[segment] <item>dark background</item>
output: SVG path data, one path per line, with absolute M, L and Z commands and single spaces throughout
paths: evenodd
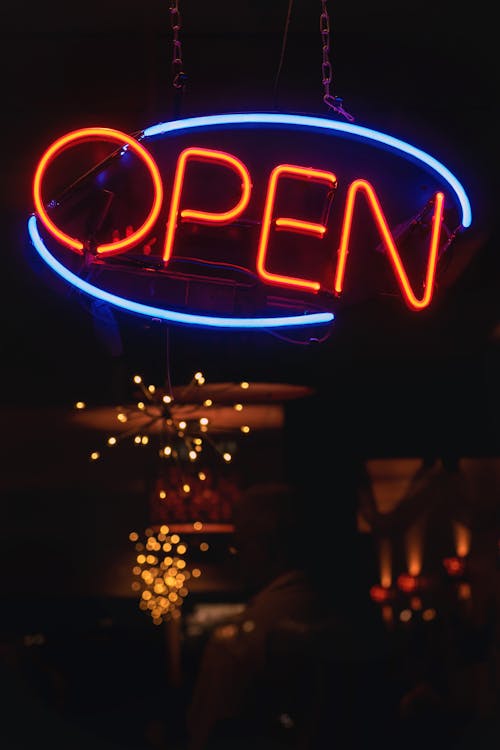
M 499 66 L 492 10 L 483 0 L 462 10 L 448 0 L 429 6 L 384 2 L 329 3 L 333 87 L 358 124 L 390 133 L 433 154 L 459 177 L 471 199 L 474 222 L 466 244 L 449 249 L 453 261 L 439 273 L 436 295 L 428 311 L 410 313 L 400 297 L 378 297 L 346 309 L 325 341 L 307 342 L 267 332 L 204 331 L 161 325 L 118 312 L 120 346 L 114 351 L 82 298 L 60 287 L 38 261 L 28 239 L 26 221 L 32 209 L 31 182 L 35 167 L 46 146 L 73 128 L 103 124 L 129 133 L 175 116 L 269 109 L 332 116 L 322 101 L 320 2 L 294 0 L 281 70 L 278 74 L 288 4 L 285 0 L 205 3 L 180 0 L 182 49 L 188 86 L 180 101 L 172 88 L 172 35 L 167 1 L 9 4 L 2 8 L 0 56 L 2 73 L 2 314 L 0 411 L 3 440 L 2 496 L 3 648 L 15 644 L 24 675 L 58 706 L 58 674 L 69 680 L 72 705 L 60 704 L 85 729 L 79 736 L 114 738 L 123 747 L 161 747 L 139 716 L 164 716 L 164 672 L 140 667 L 165 658 L 162 632 L 151 633 L 129 592 L 122 598 L 129 563 L 128 532 L 148 521 L 141 480 L 144 464 L 110 465 L 92 473 L 86 457 L 98 438 L 67 420 L 75 400 L 113 406 L 127 395 L 131 375 L 139 371 L 151 382 L 185 383 L 200 368 L 209 382 L 249 380 L 306 384 L 316 389 L 313 399 L 287 406 L 284 465 L 305 478 L 314 466 L 315 492 L 332 483 L 342 492 L 341 471 L 353 460 L 397 456 L 441 457 L 451 466 L 459 457 L 497 457 L 500 449 L 500 287 L 497 156 Z M 338 528 L 353 520 L 353 497 L 336 505 Z M 26 640 L 41 636 L 43 648 L 26 658 Z M 316 522 L 326 511 L 319 502 L 305 524 Z M 267 447 L 255 447 L 255 460 L 274 458 Z M 282 467 L 281 445 L 274 445 L 276 472 Z M 135 704 L 130 696 L 142 678 L 144 687 Z M 126 672 L 124 653 L 134 654 Z M 60 742 L 76 746 L 74 734 Z
M 194 332 L 174 326 L 170 329 L 172 378 L 180 384 L 201 366 L 210 380 L 252 379 L 309 383 L 320 389 L 322 407 L 334 409 L 339 433 L 353 437 L 362 452 L 420 452 L 432 441 L 438 451 L 453 449 L 463 454 L 496 453 L 498 446 L 498 268 L 496 202 L 498 197 L 496 131 L 498 69 L 488 8 L 480 4 L 459 13 L 451 2 L 438 3 L 429 13 L 418 6 L 384 3 L 374 6 L 364 2 L 330 8 L 333 88 L 359 124 L 389 132 L 432 153 L 458 175 L 471 197 L 474 220 L 468 238 L 438 275 L 438 286 L 431 308 L 420 313 L 408 312 L 401 299 L 381 296 L 347 309 L 324 344 L 296 346 L 271 333 Z M 34 6 L 5 8 L 2 29 L 4 136 L 2 218 L 5 223 L 3 263 L 3 403 L 69 404 L 78 397 L 109 402 L 122 376 L 142 366 L 157 380 L 165 375 L 165 330 L 143 320 L 118 313 L 123 349 L 119 364 L 103 341 L 86 306 L 71 290 L 64 291 L 37 262 L 26 236 L 26 218 L 31 210 L 31 181 L 35 165 L 49 143 L 72 128 L 100 124 L 130 132 L 172 117 L 180 106 L 180 115 L 266 109 L 332 115 L 322 101 L 320 3 L 293 3 L 280 75 L 278 71 L 288 3 L 184 3 L 180 35 L 188 83 L 181 101 L 175 98 L 171 73 L 172 39 L 168 5 L 154 2 L 142 7 L 119 3 Z

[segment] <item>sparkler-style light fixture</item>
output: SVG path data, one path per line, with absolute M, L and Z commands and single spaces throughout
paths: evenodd
M 216 404 L 204 388 L 205 380 L 202 371 L 197 371 L 188 385 L 174 391 L 158 387 L 152 384 L 146 385 L 141 375 L 137 374 L 132 378 L 136 389 L 137 400 L 133 405 L 116 407 L 116 430 L 107 436 L 104 448 L 110 449 L 127 442 L 139 447 L 150 446 L 155 443 L 160 459 L 171 459 L 177 465 L 198 467 L 202 463 L 212 462 L 214 458 L 226 464 L 230 463 L 233 457 L 226 441 L 214 439 L 214 432 L 237 433 L 247 436 L 251 429 L 250 425 L 245 423 L 244 406 L 238 399 L 230 408 L 242 416 L 236 424 L 222 426 L 220 422 L 212 426 L 212 415 L 216 409 Z M 94 449 L 89 456 L 90 461 L 97 461 L 103 457 L 102 449 Z M 87 407 L 84 401 L 77 401 L 74 408 L 80 412 Z M 239 386 L 243 394 L 249 387 L 249 382 L 241 382 Z
M 174 525 L 198 522 L 227 525 L 232 523 L 232 508 L 239 494 L 238 465 L 234 466 L 233 457 L 251 433 L 269 430 L 280 431 L 284 423 L 283 402 L 312 394 L 311 388 L 296 385 L 242 381 L 238 382 L 206 383 L 203 373 L 197 370 L 189 383 L 179 386 L 158 387 L 147 383 L 138 373 L 132 379 L 136 399 L 126 406 L 88 408 L 83 400 L 76 402 L 73 419 L 81 425 L 104 432 L 101 445 L 89 451 L 89 461 L 97 464 L 126 444 L 131 451 L 148 449 L 148 462 L 152 457 L 156 467 L 148 473 L 150 512 L 149 523 Z

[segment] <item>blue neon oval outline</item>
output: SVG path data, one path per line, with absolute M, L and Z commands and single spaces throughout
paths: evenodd
M 331 131 L 339 131 L 377 142 L 406 154 L 422 162 L 440 175 L 449 185 L 456 196 L 462 211 L 461 226 L 467 228 L 472 224 L 472 214 L 470 202 L 463 186 L 451 171 L 435 158 L 424 151 L 393 136 L 372 129 L 357 125 L 314 116 L 284 113 L 257 113 L 233 113 L 201 116 L 160 123 L 142 130 L 143 137 L 147 138 L 171 132 L 221 125 L 248 124 L 273 124 L 294 126 Z
M 137 314 L 182 324 L 223 328 L 261 328 L 294 327 L 310 325 L 321 325 L 333 322 L 335 315 L 330 312 L 302 314 L 304 315 L 258 318 L 231 318 L 190 314 L 151 306 L 129 300 L 97 287 L 82 279 L 63 265 L 53 256 L 44 243 L 39 233 L 37 223 L 37 218 L 34 213 L 28 220 L 28 230 L 32 243 L 42 259 L 62 278 L 82 291 L 105 302 Z

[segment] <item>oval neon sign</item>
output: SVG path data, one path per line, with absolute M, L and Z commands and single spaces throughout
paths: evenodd
M 428 306 L 432 297 L 437 263 L 443 240 L 441 230 L 446 209 L 451 205 L 458 225 L 454 230 L 468 228 L 472 220 L 470 201 L 461 183 L 442 163 L 420 149 L 392 136 L 364 127 L 313 116 L 271 113 L 239 113 L 204 116 L 161 123 L 145 129 L 137 139 L 112 129 L 88 128 L 70 133 L 52 144 L 40 161 L 35 174 L 33 192 L 36 211 L 27 222 L 32 243 L 41 257 L 58 275 L 84 292 L 117 307 L 142 315 L 182 324 L 213 327 L 248 328 L 272 328 L 330 324 L 334 320 L 333 304 L 344 291 L 346 265 L 352 243 L 353 223 L 361 202 L 366 205 L 404 300 L 411 309 L 418 310 Z M 233 153 L 204 145 L 185 145 L 178 154 L 175 166 L 167 163 L 159 145 L 174 153 L 172 136 L 188 137 L 192 132 L 206 135 L 218 130 L 234 133 L 249 126 L 257 128 L 276 127 L 291 133 L 322 133 L 377 149 L 416 165 L 418 170 L 432 176 L 433 185 L 424 209 L 418 215 L 418 220 L 429 227 L 426 242 L 426 265 L 421 294 L 414 290 L 398 247 L 398 238 L 391 229 L 375 186 L 374 171 L 369 150 L 364 153 L 362 165 L 369 175 L 353 173 L 353 179 L 343 178 L 346 171 L 341 159 L 334 172 L 318 163 L 319 157 L 333 159 L 327 150 L 315 155 L 315 167 L 305 166 L 294 156 L 294 163 L 271 164 L 266 175 L 267 188 L 258 220 L 260 231 L 253 256 L 255 280 L 266 288 L 311 296 L 312 304 L 303 301 L 300 314 L 283 314 L 277 309 L 270 314 L 219 315 L 173 308 L 167 297 L 158 304 L 151 304 L 140 297 L 133 299 L 128 288 L 126 294 L 82 278 L 60 251 L 60 245 L 72 254 L 89 256 L 102 264 L 108 256 L 120 256 L 144 241 L 156 228 L 158 275 L 168 276 L 176 253 L 179 225 L 216 227 L 233 225 L 244 218 L 252 196 L 254 169 Z M 146 166 L 152 191 L 151 205 L 139 221 L 139 228 L 128 227 L 127 235 L 86 247 L 84 240 L 59 228 L 46 208 L 42 196 L 44 175 L 49 165 L 61 152 L 75 144 L 94 139 L 119 143 L 123 154 L 131 152 Z M 334 273 L 327 277 L 317 271 L 315 276 L 281 271 L 273 257 L 273 235 L 284 232 L 293 237 L 301 235 L 313 246 L 313 241 L 324 240 L 328 227 L 326 218 L 282 215 L 280 192 L 288 182 L 295 181 L 304 192 L 316 184 L 316 189 L 336 197 L 343 179 L 345 193 L 342 220 L 333 250 L 337 260 Z M 239 182 L 237 195 L 224 196 L 223 205 L 216 210 L 190 205 L 186 185 L 192 172 L 201 161 L 213 170 L 211 186 L 215 186 L 221 175 Z M 162 213 L 164 179 L 167 172 L 173 172 L 172 191 L 169 205 Z M 317 292 L 326 293 L 328 309 L 318 310 Z M 415 176 L 396 170 L 407 182 Z M 351 144 L 348 158 L 356 163 Z M 52 249 L 55 239 L 59 249 Z

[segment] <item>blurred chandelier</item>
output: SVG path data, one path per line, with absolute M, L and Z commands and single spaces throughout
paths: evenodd
M 149 446 L 156 440 L 159 458 L 172 460 L 177 463 L 198 465 L 202 458 L 210 462 L 214 458 L 230 464 L 232 455 L 224 441 L 214 439 L 214 432 L 237 432 L 242 435 L 248 434 L 252 429 L 243 419 L 231 420 L 231 424 L 225 419 L 223 424 L 218 409 L 218 419 L 213 419 L 217 411 L 217 405 L 213 397 L 213 389 L 206 389 L 204 375 L 198 370 L 187 386 L 168 391 L 151 384 L 146 386 L 141 375 L 136 374 L 133 378 L 138 400 L 132 405 L 115 407 L 115 430 L 107 437 L 106 448 L 113 448 L 126 442 L 139 446 Z M 238 415 L 244 410 L 244 404 L 238 400 L 228 408 Z M 90 461 L 98 461 L 102 456 L 102 451 L 95 449 L 89 455 Z M 243 380 L 239 385 L 242 395 L 251 385 Z M 82 400 L 75 403 L 76 410 L 84 410 L 87 406 Z M 231 383 L 225 387 L 235 389 Z
M 75 407 L 80 425 L 107 432 L 104 450 L 116 450 L 119 445 L 129 444 L 133 450 L 147 448 L 155 457 L 155 469 L 147 471 L 146 478 L 149 484 L 150 521 L 155 527 L 160 524 L 208 523 L 231 524 L 233 506 L 239 494 L 238 472 L 232 464 L 233 456 L 239 447 L 239 438 L 245 441 L 250 432 L 264 430 L 280 431 L 284 424 L 283 401 L 308 396 L 312 391 L 309 387 L 278 383 L 251 383 L 247 381 L 207 384 L 201 371 L 197 371 L 188 384 L 171 388 L 159 388 L 153 385 L 146 385 L 141 374 L 133 377 L 136 401 L 129 406 L 101 407 L 87 410 L 84 402 L 76 402 Z M 88 456 L 95 464 L 102 456 L 102 450 L 93 449 Z

